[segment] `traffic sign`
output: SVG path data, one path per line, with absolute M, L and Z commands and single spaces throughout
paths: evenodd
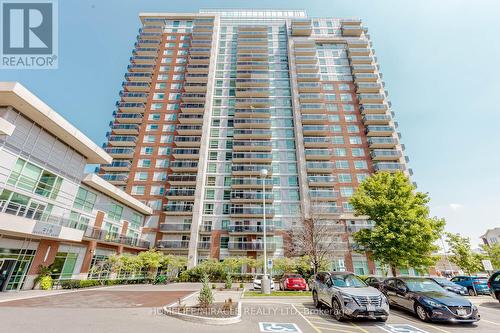
M 490 260 L 482 260 L 482 262 L 483 266 L 486 271 L 492 271 L 494 270 L 492 264 Z

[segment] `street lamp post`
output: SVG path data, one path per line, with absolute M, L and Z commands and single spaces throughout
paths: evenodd
M 261 281 L 261 292 L 264 294 L 271 294 L 271 287 L 270 280 L 267 274 L 267 236 L 266 213 L 266 209 L 265 186 L 265 181 L 268 174 L 268 169 L 261 169 L 260 176 L 261 174 L 263 193 L 263 239 L 264 247 L 263 245 L 264 257 L 264 272 L 263 277 Z

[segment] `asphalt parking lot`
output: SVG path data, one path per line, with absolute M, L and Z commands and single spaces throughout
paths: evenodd
M 359 333 L 383 332 L 406 333 L 449 333 L 460 332 L 495 333 L 500 331 L 500 304 L 489 297 L 472 297 L 472 301 L 479 307 L 482 321 L 472 325 L 429 324 L 420 322 L 415 316 L 398 310 L 392 310 L 388 321 L 384 323 L 366 320 L 360 320 L 339 323 L 325 311 L 321 312 L 315 309 L 309 297 L 297 297 L 285 298 L 269 297 L 243 298 L 242 322 L 226 326 L 214 326 L 184 321 L 163 315 L 160 310 L 161 305 L 168 304 L 199 289 L 199 285 L 178 284 L 164 286 L 119 286 L 54 295 L 0 303 L 0 320 L 2 332 L 103 332 L 200 332 L 234 333 L 239 332 L 277 332 L 326 333 L 330 332 Z

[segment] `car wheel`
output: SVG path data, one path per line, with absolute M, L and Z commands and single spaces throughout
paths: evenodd
M 415 307 L 415 312 L 419 318 L 421 320 L 425 322 L 429 320 L 429 317 L 424 307 L 420 304 L 416 304 Z
M 344 319 L 344 317 L 342 309 L 338 300 L 334 299 L 332 301 L 332 307 L 331 311 L 334 318 L 338 321 L 343 321 Z
M 315 308 L 319 309 L 320 307 L 321 309 L 321 302 L 320 302 L 316 291 L 313 291 L 313 301 Z
M 378 317 L 377 316 L 376 321 L 381 322 L 386 322 L 388 318 L 389 317 Z
M 469 289 L 468 292 L 469 296 L 476 296 L 476 294 L 473 289 Z

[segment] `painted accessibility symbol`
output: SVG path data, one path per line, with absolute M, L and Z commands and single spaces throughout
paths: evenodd
M 302 333 L 302 332 L 298 326 L 294 323 L 277 323 L 263 322 L 259 322 L 260 332 L 276 332 L 297 333 Z

